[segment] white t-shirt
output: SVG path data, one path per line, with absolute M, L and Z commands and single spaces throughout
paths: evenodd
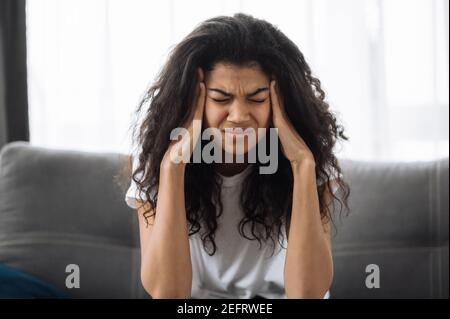
M 193 275 L 191 297 L 196 298 L 226 298 L 245 299 L 252 298 L 258 295 L 265 298 L 280 299 L 286 299 L 283 277 L 287 243 L 284 224 L 282 228 L 284 238 L 283 249 L 276 238 L 274 252 L 272 257 L 273 243 L 268 239 L 266 246 L 262 240 L 261 249 L 257 240 L 248 240 L 239 234 L 238 225 L 244 215 L 239 205 L 239 199 L 242 182 L 251 169 L 251 164 L 245 170 L 238 174 L 230 177 L 221 176 L 222 180 L 221 196 L 223 207 L 223 213 L 218 220 L 218 227 L 215 234 L 216 251 L 213 256 L 208 255 L 204 248 L 200 235 L 201 231 L 189 236 L 191 258 Z M 137 188 L 133 180 L 126 194 L 126 202 L 131 208 L 136 208 Z M 330 298 L 329 290 L 323 298 Z M 142 198 L 146 198 L 142 193 Z M 319 185 L 323 182 L 318 181 Z

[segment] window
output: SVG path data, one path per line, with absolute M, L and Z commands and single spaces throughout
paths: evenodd
M 332 109 L 345 126 L 350 141 L 336 148 L 339 157 L 369 160 L 397 160 L 404 161 L 427 160 L 447 156 L 449 152 L 448 56 L 448 0 L 324 0 L 278 1 L 275 7 L 272 1 L 191 1 L 173 0 L 169 1 L 59 0 L 41 0 L 27 2 L 28 71 L 31 143 L 43 146 L 98 151 L 128 152 L 130 148 L 130 127 L 133 112 L 144 92 L 163 64 L 170 49 L 201 21 L 217 15 L 229 15 L 241 11 L 267 20 L 276 25 L 300 47 L 315 74 L 321 81 Z

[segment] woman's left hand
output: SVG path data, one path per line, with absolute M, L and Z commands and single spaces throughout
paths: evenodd
M 273 126 L 278 129 L 278 133 L 281 144 L 282 151 L 286 158 L 290 161 L 291 165 L 303 165 L 304 163 L 315 164 L 314 156 L 304 141 L 297 132 L 285 112 L 283 102 L 278 93 L 278 89 L 275 81 L 271 81 L 270 86 L 270 92 Z

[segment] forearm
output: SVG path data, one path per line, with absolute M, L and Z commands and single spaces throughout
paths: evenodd
M 306 165 L 301 165 L 293 166 L 294 181 L 293 194 L 293 201 L 286 258 L 285 263 L 284 274 L 286 294 L 288 298 L 323 298 L 326 292 L 331 285 L 333 274 L 333 264 L 331 252 L 331 248 L 327 240 L 328 235 L 324 230 L 320 216 L 320 211 L 318 195 L 316 187 L 315 167 L 307 163 Z
M 173 169 L 165 167 L 161 169 L 156 214 L 150 240 L 143 253 L 142 271 L 143 282 L 145 281 L 149 290 L 151 295 L 155 298 L 186 298 L 190 297 L 192 281 L 192 270 L 185 205 L 184 186 L 184 170 Z

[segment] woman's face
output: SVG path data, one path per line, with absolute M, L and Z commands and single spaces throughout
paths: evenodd
M 206 101 L 204 115 L 205 128 L 216 128 L 220 130 L 223 150 L 228 153 L 235 154 L 247 153 L 265 134 L 258 134 L 258 128 L 268 128 L 271 121 L 271 111 L 270 92 L 269 87 L 270 81 L 269 77 L 265 74 L 259 66 L 239 66 L 231 64 L 218 63 L 214 66 L 213 70 L 205 73 L 206 97 Z M 254 133 L 257 135 L 252 140 L 248 135 Z

